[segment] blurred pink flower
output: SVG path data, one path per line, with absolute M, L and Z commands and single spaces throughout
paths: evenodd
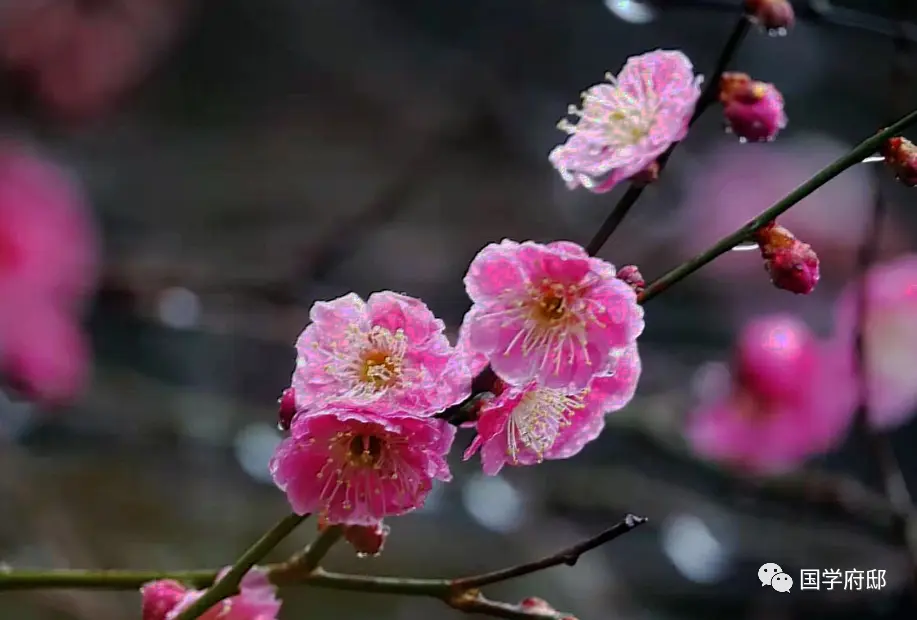
M 768 144 L 726 144 L 688 163 L 683 176 L 684 198 L 670 230 L 681 247 L 678 258 L 687 258 L 705 249 L 724 236 L 731 233 L 783 197 L 828 163 L 848 151 L 847 145 L 822 137 L 797 137 Z M 856 250 L 868 221 L 871 200 L 870 175 L 868 164 L 852 168 L 802 201 L 780 218 L 780 223 L 817 249 L 823 269 L 833 278 L 843 281 L 854 267 Z M 747 279 L 759 277 L 761 266 L 756 252 L 730 252 L 709 265 L 698 274 L 721 285 L 724 277 Z M 900 232 L 889 226 L 886 242 L 889 247 L 900 245 Z M 719 290 L 747 294 L 748 287 L 718 286 Z
M 917 254 L 910 254 L 872 268 L 868 275 L 866 322 L 863 331 L 868 385 L 870 422 L 879 429 L 896 428 L 911 419 L 917 407 Z M 845 360 L 848 373 L 845 383 L 857 386 L 854 341 L 857 323 L 857 302 L 859 283 L 855 281 L 849 284 L 838 300 L 834 343 L 839 357 Z
M 595 85 L 583 94 L 583 109 L 570 106 L 568 113 L 579 118 L 573 123 L 563 119 L 558 126 L 570 135 L 566 142 L 552 150 L 548 159 L 571 189 L 582 186 L 596 193 L 608 192 L 618 183 L 639 173 L 651 165 L 673 143 L 684 139 L 700 92 L 701 77 L 694 75 L 691 61 L 680 51 L 655 51 L 629 58 L 616 78 L 606 73 L 607 83 Z
M 292 380 L 297 408 L 309 410 L 328 402 L 337 401 L 383 413 L 390 410 L 419 415 L 431 415 L 470 396 L 471 376 L 466 364 L 455 363 L 456 353 L 444 333 L 444 326 L 421 300 L 386 291 L 372 294 L 366 302 L 353 293 L 328 302 L 316 302 L 310 313 L 311 322 L 297 340 L 297 364 Z
M 622 409 L 633 397 L 641 371 L 641 362 L 635 346 L 631 346 L 617 361 L 610 373 L 595 376 L 584 390 L 569 392 L 540 387 L 534 382 L 523 388 L 504 387 L 494 398 L 484 402 L 480 408 L 476 425 L 478 434 L 464 454 L 465 461 L 480 451 L 484 474 L 495 475 L 506 465 L 530 465 L 539 463 L 544 459 L 564 459 L 579 453 L 586 444 L 598 437 L 603 429 L 605 414 Z
M 689 419 L 687 437 L 696 452 L 703 456 L 754 473 L 780 473 L 796 467 L 812 456 L 826 452 L 841 442 L 852 418 L 854 403 L 851 392 L 843 388 L 839 359 L 820 344 L 803 323 L 790 315 L 772 315 L 753 320 L 744 327 L 737 344 L 730 393 L 703 404 Z
M 281 601 L 276 598 L 276 588 L 271 584 L 263 570 L 256 567 L 250 570 L 243 578 L 240 584 L 239 593 L 220 602 L 200 616 L 200 620 L 276 620 L 281 607 Z M 201 596 L 205 590 L 189 590 L 179 583 L 171 580 L 161 580 L 147 583 L 141 588 L 142 602 L 142 620 L 172 620 Z M 219 580 L 228 572 L 229 568 L 225 568 L 218 576 Z
M 755 81 L 743 73 L 728 72 L 723 74 L 720 80 L 719 99 L 723 106 L 724 115 L 728 128 L 741 139 L 754 142 L 773 140 L 781 129 L 785 128 L 787 120 L 784 110 L 784 103 L 782 95 L 773 84 Z
M 77 308 L 94 286 L 96 273 L 96 231 L 89 216 L 85 200 L 75 180 L 49 162 L 37 158 L 18 145 L 0 142 L 0 299 L 39 300 Z
M 0 19 L 0 63 L 23 77 L 28 88 L 49 108 L 67 117 L 84 117 L 106 111 L 129 89 L 146 76 L 176 33 L 185 13 L 186 0 L 101 0 L 91 3 L 82 3 L 76 0 L 18 0 L 3 9 Z
M 624 351 L 634 346 L 644 327 L 643 310 L 630 286 L 615 277 L 615 268 L 603 260 L 591 257 L 578 245 L 568 242 L 539 243 L 505 240 L 498 244 L 489 244 L 473 259 L 465 279 L 466 290 L 474 303 L 464 320 L 471 350 L 487 355 L 496 374 L 509 384 L 522 387 L 535 380 L 544 388 L 576 390 L 585 388 L 593 376 L 605 372 Z
M 0 312 L 4 329 L 0 341 L 0 376 L 24 396 L 47 405 L 66 405 L 77 397 L 87 382 L 90 364 L 88 346 L 77 319 L 47 304 L 24 304 L 5 302 L 5 307 Z
M 293 422 L 290 436 L 279 445 L 269 467 L 275 482 L 285 493 L 294 511 L 300 514 L 317 513 L 329 522 L 353 525 L 375 525 L 384 517 L 404 514 L 422 506 L 432 487 L 433 480 L 451 481 L 451 474 L 445 459 L 455 435 L 455 428 L 443 421 L 395 412 L 379 413 L 367 410 L 328 407 L 319 412 L 299 414 Z

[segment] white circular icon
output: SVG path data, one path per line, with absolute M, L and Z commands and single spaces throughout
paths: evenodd
M 768 586 L 772 585 L 772 580 L 774 576 L 780 573 L 783 573 L 782 569 L 777 563 L 766 563 L 759 568 L 758 573 L 759 580 L 761 581 L 762 586 Z
M 793 585 L 793 579 L 788 574 L 780 572 L 772 577 L 771 586 L 778 592 L 789 592 Z

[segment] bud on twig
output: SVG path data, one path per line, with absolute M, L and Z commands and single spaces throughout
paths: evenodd
M 633 288 L 638 295 L 644 291 L 645 287 L 645 281 L 641 273 L 635 265 L 627 265 L 617 270 L 617 278 L 621 280 Z
M 899 137 L 890 138 L 882 147 L 881 151 L 887 165 L 895 171 L 897 179 L 909 187 L 917 186 L 917 146 L 905 138 Z
M 813 291 L 820 277 L 818 257 L 809 245 L 798 240 L 789 230 L 772 222 L 755 234 L 755 240 L 759 245 L 766 269 L 776 287 L 799 294 L 807 294 Z
M 745 0 L 744 7 L 747 15 L 770 33 L 785 34 L 787 29 L 793 26 L 795 19 L 793 8 L 789 0 Z
M 723 106 L 725 120 L 729 129 L 743 141 L 772 141 L 779 131 L 787 125 L 787 118 L 785 114 L 783 97 L 773 84 L 753 80 L 745 73 L 727 72 L 722 74 L 720 81 L 719 99 Z

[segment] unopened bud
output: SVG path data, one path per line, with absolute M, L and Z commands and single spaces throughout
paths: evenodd
M 917 146 L 905 138 L 899 137 L 890 138 L 882 147 L 881 151 L 887 165 L 894 170 L 898 180 L 910 187 L 917 186 Z
M 744 6 L 746 14 L 762 27 L 769 32 L 784 34 L 794 24 L 795 18 L 791 2 L 787 0 L 745 0 Z
M 812 292 L 820 279 L 819 260 L 811 246 L 799 240 L 787 229 L 772 222 L 756 233 L 755 240 L 759 245 L 766 269 L 774 285 L 778 288 L 798 294 L 807 294 Z
M 546 613 L 553 613 L 557 610 L 551 606 L 547 601 L 538 597 L 529 597 L 522 600 L 519 605 L 522 609 L 526 611 Z
M 278 400 L 278 428 L 283 431 L 288 431 L 296 414 L 295 392 L 293 387 L 289 387 L 283 391 L 282 395 Z
M 616 277 L 632 287 L 638 295 L 644 291 L 645 287 L 645 281 L 641 273 L 635 265 L 627 265 L 618 269 Z
M 719 99 L 723 106 L 724 116 L 729 131 L 733 132 L 743 141 L 761 142 L 773 140 L 779 131 L 787 125 L 787 118 L 785 114 L 783 97 L 773 84 L 752 80 L 746 73 L 726 72 L 720 77 Z
M 386 540 L 390 532 L 390 528 L 381 522 L 370 526 L 347 526 L 344 530 L 344 537 L 352 546 L 360 557 L 376 556 L 381 554 Z

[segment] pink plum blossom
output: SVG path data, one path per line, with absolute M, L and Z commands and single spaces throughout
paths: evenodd
M 496 475 L 505 464 L 518 465 L 532 465 L 547 459 L 564 459 L 575 455 L 588 443 L 598 437 L 604 426 L 605 414 L 623 408 L 633 397 L 641 371 L 641 362 L 635 345 L 622 354 L 610 372 L 593 377 L 586 389 L 572 392 L 541 387 L 534 382 L 522 388 L 503 387 L 494 398 L 483 402 L 478 412 L 477 435 L 463 456 L 467 460 L 480 451 L 484 474 Z
M 457 363 L 456 354 L 444 333 L 444 326 L 421 300 L 386 291 L 372 294 L 366 302 L 353 293 L 328 302 L 316 302 L 310 313 L 311 322 L 297 340 L 297 365 L 292 379 L 297 409 L 312 409 L 335 400 L 375 411 L 398 410 L 415 415 L 431 415 L 463 400 L 470 395 L 470 374 L 466 364 Z
M 81 303 L 93 287 L 96 273 L 96 233 L 83 196 L 74 179 L 51 163 L 33 156 L 23 147 L 10 143 L 0 143 L 0 299 L 41 300 L 73 307 Z
M 866 320 L 863 330 L 870 421 L 876 428 L 889 429 L 900 426 L 912 417 L 917 407 L 917 254 L 910 254 L 873 267 L 868 274 Z M 834 341 L 838 355 L 845 360 L 848 371 L 845 383 L 857 387 L 857 367 L 854 354 L 854 340 L 858 316 L 857 303 L 859 284 L 854 280 L 840 296 L 836 310 L 836 329 Z
M 488 356 L 494 372 L 509 384 L 522 388 L 534 380 L 546 389 L 583 390 L 593 377 L 606 371 L 624 351 L 632 347 L 644 328 L 643 311 L 632 288 L 617 278 L 614 267 L 603 260 L 591 257 L 578 245 L 568 242 L 539 243 L 505 240 L 498 244 L 489 244 L 473 259 L 465 279 L 466 290 L 474 303 L 464 320 L 470 349 Z
M 276 485 L 285 492 L 293 510 L 300 514 L 317 513 L 332 524 L 375 525 L 384 517 L 404 514 L 422 506 L 434 480 L 448 481 L 452 477 L 445 459 L 455 435 L 455 428 L 443 421 L 396 412 L 384 412 L 331 405 L 319 411 L 299 414 L 293 421 L 291 435 L 280 444 L 269 466 Z
M 658 50 L 629 58 L 617 77 L 606 73 L 607 82 L 593 86 L 584 93 L 582 110 L 570 105 L 568 113 L 578 119 L 573 123 L 563 119 L 557 126 L 570 135 L 565 143 L 552 150 L 548 159 L 558 171 L 570 189 L 580 186 L 597 193 L 608 192 L 618 183 L 634 176 L 651 166 L 672 144 L 685 138 L 700 92 L 701 77 L 694 75 L 692 62 L 680 51 Z
M 86 383 L 89 375 L 89 346 L 76 319 L 48 304 L 23 304 L 13 301 L 0 310 L 0 318 L 7 329 L 0 342 L 0 375 L 21 394 L 32 400 L 48 405 L 64 405 L 75 399 Z
M 778 288 L 798 294 L 808 294 L 812 292 L 820 279 L 820 265 L 818 257 L 810 245 L 803 242 L 784 227 L 771 222 L 756 233 L 754 237 L 759 246 L 766 269 L 774 285 Z
M 282 603 L 275 595 L 276 590 L 262 570 L 254 567 L 243 578 L 240 584 L 239 593 L 220 602 L 200 616 L 200 620 L 276 620 Z M 160 580 L 146 584 L 141 588 L 142 602 L 142 620 L 172 620 L 204 594 L 204 590 L 190 590 L 174 580 Z M 219 574 L 218 579 L 223 577 L 230 568 L 226 568 Z
M 809 457 L 828 451 L 841 441 L 852 419 L 854 403 L 848 390 L 839 389 L 840 369 L 838 358 L 819 342 L 803 323 L 793 316 L 777 314 L 752 320 L 744 327 L 737 344 L 729 392 L 702 405 L 690 418 L 687 431 L 688 440 L 700 455 L 755 473 L 782 473 L 799 465 Z
M 719 98 L 723 106 L 724 115 L 728 128 L 741 139 L 754 142 L 769 141 L 773 140 L 779 131 L 787 126 L 787 119 L 784 109 L 784 101 L 781 94 L 773 84 L 752 80 L 747 74 L 728 72 L 721 77 Z

